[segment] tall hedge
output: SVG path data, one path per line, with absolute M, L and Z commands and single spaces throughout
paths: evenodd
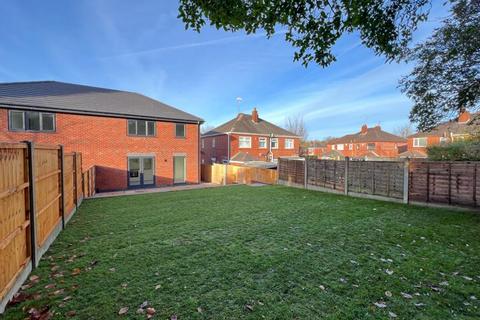
M 441 161 L 480 161 L 480 141 L 476 139 L 475 140 L 463 141 L 454 142 L 443 145 L 439 145 L 433 146 L 427 148 L 428 157 L 430 160 Z

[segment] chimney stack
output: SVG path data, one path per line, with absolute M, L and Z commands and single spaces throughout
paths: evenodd
M 256 123 L 260 122 L 259 121 L 259 118 L 258 113 L 256 109 L 257 108 L 253 108 L 252 115 L 252 121 Z
M 368 130 L 368 127 L 365 123 L 361 128 L 361 132 L 362 134 L 366 134 Z
M 471 119 L 471 115 L 465 108 L 461 108 L 460 111 L 458 118 L 458 123 L 468 123 Z

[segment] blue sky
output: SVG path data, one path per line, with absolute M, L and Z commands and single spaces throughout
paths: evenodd
M 173 0 L 129 1 L 78 0 L 74 1 L 31 1 L 1 0 L 0 5 L 2 16 L 0 23 L 0 82 L 55 80 L 139 92 L 202 117 L 210 125 L 218 125 L 232 118 L 238 111 L 249 112 L 256 106 L 262 118 L 283 125 L 287 116 L 300 114 L 304 116 L 310 138 L 323 138 L 327 136 L 338 136 L 358 131 L 362 124 L 374 125 L 379 124 L 388 131 L 407 123 L 411 103 L 397 88 L 398 79 L 410 70 L 411 66 L 405 64 L 389 63 L 361 45 L 356 34 L 344 36 L 334 48 L 339 60 L 324 70 L 312 63 L 306 70 L 299 62 L 293 62 L 294 49 L 285 42 L 282 33 L 268 40 L 263 34 L 249 35 L 219 31 L 207 26 L 200 34 L 186 29 L 177 17 L 178 2 Z M 447 8 L 442 6 L 443 1 L 434 1 L 429 21 L 421 25 L 415 36 L 416 41 L 426 38 L 447 14 Z M 243 97 L 239 106 L 236 97 Z

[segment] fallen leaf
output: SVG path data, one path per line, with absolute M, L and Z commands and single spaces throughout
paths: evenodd
M 32 298 L 32 295 L 28 294 L 24 292 L 19 292 L 18 294 L 17 292 L 9 302 L 8 305 L 14 305 L 23 302 Z
M 67 296 L 63 298 L 63 301 L 68 301 L 72 299 L 72 297 L 71 296 Z
M 126 289 L 128 285 L 127 283 L 122 283 L 121 286 L 123 289 Z
M 321 285 L 319 285 L 319 288 L 324 291 L 325 290 L 326 290 L 325 286 Z
M 49 284 L 45 286 L 45 289 L 51 289 L 55 287 L 57 285 L 53 284 Z
M 412 299 L 412 295 L 407 293 L 401 292 L 401 294 L 404 298 L 408 299 Z
M 202 313 L 203 311 L 204 310 L 200 307 L 197 307 L 197 311 L 198 313 Z
M 71 317 L 75 316 L 76 315 L 76 311 L 74 310 L 70 310 L 72 311 L 68 311 L 66 314 L 66 316 Z
M 390 311 L 389 313 L 388 313 L 391 318 L 397 318 L 397 315 L 394 313 Z
M 152 307 L 148 307 L 147 309 L 146 307 L 146 311 L 147 315 L 153 316 L 155 314 L 156 310 Z
M 39 280 L 39 276 L 37 275 L 34 275 L 30 276 L 29 280 L 32 282 L 37 282 Z
M 136 312 L 137 314 L 141 314 L 145 313 L 145 310 L 142 308 L 138 308 Z
M 439 285 L 442 286 L 448 286 L 449 285 L 448 281 L 442 281 L 444 282 L 440 282 Z
M 64 289 L 60 289 L 55 291 L 54 290 L 53 295 L 59 295 L 63 293 L 64 291 Z
M 249 311 L 253 311 L 253 306 L 252 305 L 246 304 L 245 307 L 245 309 Z
M 170 320 L 177 320 L 177 316 L 176 315 L 172 315 L 170 318 Z
M 422 307 L 426 305 L 423 303 L 415 303 L 414 305 L 417 307 Z
M 466 276 L 462 276 L 464 279 L 468 281 L 472 281 L 473 279 L 470 277 Z
M 155 290 L 157 290 L 161 288 L 161 285 L 159 284 L 155 286 Z
M 386 269 L 385 271 L 388 275 L 392 275 L 394 272 L 392 270 Z
M 149 305 L 148 301 L 144 301 L 140 306 L 139 308 L 145 309 L 143 308 L 145 308 Z
M 389 291 L 385 291 L 385 296 L 390 297 L 392 297 L 392 293 Z
M 29 284 L 26 284 L 22 286 L 21 285 L 21 290 L 25 290 L 30 288 L 34 285 L 31 283 L 27 283 Z
M 387 306 L 385 302 L 381 301 L 377 302 L 375 302 L 374 305 L 379 308 L 386 308 Z
M 110 272 L 114 272 L 117 270 L 114 268 L 110 268 L 109 270 Z
M 123 307 L 119 310 L 118 314 L 120 315 L 124 315 L 128 312 L 129 308 L 127 307 Z
M 81 273 L 81 269 L 77 268 L 73 269 L 73 270 L 71 274 L 73 276 L 79 275 Z

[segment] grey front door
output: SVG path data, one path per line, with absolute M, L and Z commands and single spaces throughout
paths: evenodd
M 143 186 L 150 186 L 154 185 L 154 158 L 150 156 L 132 156 L 128 158 L 128 184 L 130 187 Z
M 185 156 L 178 156 L 178 155 L 173 157 L 174 161 L 174 183 L 185 183 L 185 171 L 186 167 L 185 160 L 186 160 Z

